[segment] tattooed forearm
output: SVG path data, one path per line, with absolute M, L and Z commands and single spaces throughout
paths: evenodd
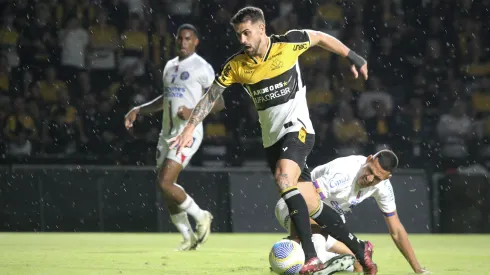
M 288 174 L 284 173 L 282 173 L 277 176 L 276 177 L 276 182 L 277 186 L 281 192 L 292 186 L 289 181 L 288 176 Z
M 213 84 L 203 96 L 195 107 L 187 123 L 196 126 L 203 121 L 205 117 L 209 114 L 212 109 L 215 102 L 222 94 L 225 89 L 216 84 Z

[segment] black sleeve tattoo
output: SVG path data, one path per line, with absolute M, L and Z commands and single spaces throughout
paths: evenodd
M 213 84 L 203 96 L 194 108 L 192 113 L 188 121 L 189 124 L 196 126 L 203 121 L 205 117 L 209 114 L 213 107 L 215 102 L 222 94 L 225 89 L 214 82 Z

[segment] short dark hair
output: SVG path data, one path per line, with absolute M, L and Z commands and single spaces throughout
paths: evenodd
M 239 10 L 231 19 L 230 22 L 231 25 L 234 25 L 250 21 L 254 23 L 261 21 L 265 23 L 265 19 L 263 11 L 259 8 L 251 6 L 249 6 Z
M 194 25 L 186 23 L 187 24 L 182 24 L 177 30 L 177 36 L 180 32 L 180 31 L 184 30 L 188 30 L 192 31 L 195 35 L 197 37 L 198 37 L 198 33 L 197 29 Z
M 394 152 L 390 150 L 382 150 L 378 152 L 373 156 L 373 159 L 378 159 L 378 161 L 382 169 L 386 171 L 391 172 L 398 167 L 399 162 L 398 158 Z

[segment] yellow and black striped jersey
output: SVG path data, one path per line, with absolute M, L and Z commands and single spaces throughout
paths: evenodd
M 283 35 L 272 35 L 268 38 L 269 46 L 264 58 L 260 60 L 250 56 L 242 51 L 229 58 L 222 67 L 215 79 L 216 84 L 226 88 L 234 83 L 240 83 L 251 97 L 259 114 L 259 119 L 261 124 L 264 147 L 269 147 L 287 133 L 298 131 L 303 127 L 310 135 L 314 133 L 307 106 L 305 85 L 299 68 L 298 57 L 310 47 L 310 41 L 308 33 L 303 30 L 291 30 Z

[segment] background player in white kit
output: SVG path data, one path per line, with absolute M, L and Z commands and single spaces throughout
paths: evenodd
M 395 244 L 411 266 L 415 273 L 425 274 L 429 272 L 421 267 L 409 242 L 407 233 L 398 217 L 393 189 L 390 181 L 391 171 L 398 166 L 398 158 L 392 151 L 383 150 L 372 156 L 366 156 L 355 155 L 336 159 L 326 164 L 316 167 L 312 172 L 313 183 L 300 183 L 298 187 L 310 208 L 328 206 L 339 214 L 339 223 L 345 224 L 345 213 L 350 211 L 357 205 L 369 197 L 373 197 L 384 216 L 391 236 Z M 347 248 L 332 237 L 325 233 L 312 221 L 314 246 L 320 259 L 325 261 L 338 254 L 352 253 Z M 280 224 L 296 239 L 294 229 L 291 224 L 286 203 L 281 198 L 276 205 L 275 214 Z M 359 265 L 355 271 L 362 271 Z M 319 206 L 314 205 L 321 199 Z M 351 266 L 350 271 L 354 271 Z
M 163 193 L 165 201 L 171 215 L 171 220 L 183 236 L 184 240 L 177 249 L 182 251 L 195 249 L 200 244 L 205 242 L 209 236 L 212 218 L 211 213 L 202 210 L 177 182 L 178 175 L 187 165 L 192 157 L 199 148 L 203 138 L 203 125 L 199 124 L 193 134 L 193 144 L 178 153 L 176 149 L 170 149 L 167 140 L 179 134 L 183 129 L 193 109 L 199 101 L 206 89 L 210 87 L 214 80 L 215 75 L 212 66 L 195 52 L 196 47 L 199 41 L 196 28 L 188 23 L 180 26 L 177 32 L 176 42 L 178 51 L 178 56 L 168 61 L 164 67 L 163 76 L 164 93 L 148 103 L 135 107 L 125 117 L 125 124 L 127 128 L 131 128 L 138 114 L 148 114 L 163 110 L 162 128 L 157 148 L 158 183 Z M 224 108 L 224 102 L 221 96 L 214 106 L 212 111 L 219 111 Z M 196 235 L 193 231 L 188 219 L 188 213 L 196 220 Z

